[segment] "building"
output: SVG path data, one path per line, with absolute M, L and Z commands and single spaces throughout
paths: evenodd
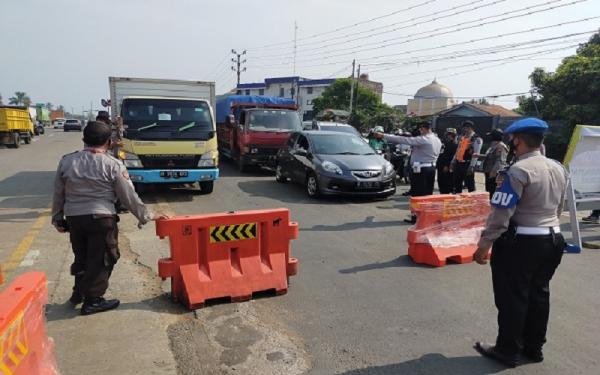
M 321 95 L 325 89 L 335 81 L 335 79 L 310 79 L 297 76 L 290 77 L 268 78 L 262 83 L 250 83 L 238 84 L 236 92 L 239 95 L 260 95 L 295 99 L 298 104 L 300 114 L 304 121 L 312 120 L 316 114 L 313 111 L 313 100 Z
M 509 125 L 523 116 L 518 113 L 498 105 L 463 103 L 453 106 L 452 108 L 439 112 L 433 116 L 433 124 L 435 131 L 439 134 L 443 134 L 447 128 L 455 128 L 459 130 L 462 122 L 466 120 L 472 121 L 475 125 L 475 130 L 480 136 L 484 136 L 488 132 L 496 128 L 504 129 Z
M 380 99 L 382 99 L 383 93 L 383 83 L 369 80 L 369 75 L 365 73 L 359 75 L 358 81 L 359 85 L 370 90 L 378 95 Z
M 430 116 L 447 109 L 451 108 L 455 103 L 452 91 L 447 87 L 438 83 L 435 79 L 432 83 L 419 89 L 414 96 L 414 99 L 408 99 L 408 105 L 407 114 L 415 116 Z

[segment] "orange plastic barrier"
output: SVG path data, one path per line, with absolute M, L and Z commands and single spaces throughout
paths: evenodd
M 53 352 L 53 341 L 47 337 L 45 326 L 44 306 L 47 302 L 46 278 L 43 272 L 32 272 L 18 276 L 0 295 L 0 375 L 53 375 L 58 374 L 55 358 Z
M 233 301 L 249 300 L 254 292 L 273 290 L 278 294 L 286 294 L 288 287 L 288 277 L 297 274 L 298 260 L 290 257 L 290 241 L 298 237 L 298 224 L 290 221 L 289 209 L 275 209 L 271 210 L 249 211 L 178 217 L 156 222 L 156 233 L 161 238 L 170 237 L 170 258 L 158 260 L 159 275 L 164 279 L 171 278 L 172 300 L 182 302 L 191 309 L 203 307 L 206 300 L 228 297 Z
M 489 194 L 485 192 L 476 192 L 454 195 L 436 195 L 411 198 L 411 210 L 417 217 L 417 223 L 408 231 L 407 238 L 409 244 L 408 255 L 417 263 L 426 264 L 434 266 L 444 266 L 448 260 L 458 263 L 464 263 L 471 262 L 481 233 L 485 226 L 485 222 L 490 212 Z

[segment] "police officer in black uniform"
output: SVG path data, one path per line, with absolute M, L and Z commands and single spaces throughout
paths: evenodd
M 454 190 L 454 182 L 453 173 L 450 171 L 452 160 L 456 152 L 458 146 L 456 140 L 457 132 L 455 128 L 447 128 L 445 134 L 445 138 L 441 152 L 436 163 L 438 186 L 440 194 L 452 194 Z
M 549 283 L 561 260 L 565 247 L 565 242 L 559 227 L 567 186 L 568 174 L 561 164 L 542 155 L 540 149 L 548 125 L 543 121 L 535 118 L 526 118 L 513 123 L 505 132 L 511 136 L 509 144 L 515 155 L 516 162 L 498 175 L 497 182 L 498 187 L 491 198 L 492 210 L 480 239 L 474 258 L 479 264 L 485 264 L 489 251 L 492 246 L 491 265 L 494 296 L 498 314 L 498 335 L 494 346 L 478 342 L 475 346 L 477 351 L 510 367 L 515 367 L 519 362 L 521 354 L 530 361 L 543 362 L 542 346 L 546 341 L 546 333 L 549 316 Z

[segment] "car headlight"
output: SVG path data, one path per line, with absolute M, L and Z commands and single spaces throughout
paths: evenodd
M 197 166 L 200 167 L 214 167 L 215 165 L 215 158 L 213 158 L 213 156 L 211 152 L 207 152 L 202 155 Z
M 387 162 L 384 167 L 384 175 L 387 176 L 391 175 L 394 171 L 394 167 L 391 163 Z
M 124 163 L 127 168 L 143 168 L 143 166 L 140 159 L 139 159 L 137 155 L 124 151 L 121 150 L 119 153 L 119 157 L 123 160 Z
M 326 171 L 332 173 L 339 174 L 337 175 L 342 175 L 343 173 L 342 169 L 337 165 L 333 163 L 328 161 L 324 161 L 322 164 L 322 168 Z

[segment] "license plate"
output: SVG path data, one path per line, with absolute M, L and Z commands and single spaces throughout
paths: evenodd
M 188 172 L 186 171 L 161 171 L 160 173 L 160 177 L 163 178 L 177 178 L 188 177 Z
M 380 182 L 376 181 L 365 181 L 363 182 L 357 182 L 357 188 L 362 189 L 370 189 L 379 188 L 380 186 Z

